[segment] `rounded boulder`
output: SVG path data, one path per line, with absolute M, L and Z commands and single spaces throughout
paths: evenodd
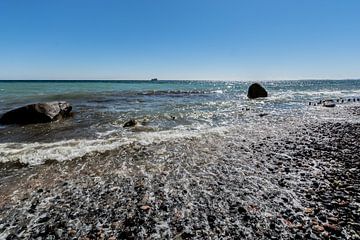
M 248 95 L 247 93 L 248 98 L 253 99 L 257 98 L 266 97 L 268 96 L 268 94 L 264 87 L 262 87 L 259 83 L 255 83 L 251 85 L 248 90 Z

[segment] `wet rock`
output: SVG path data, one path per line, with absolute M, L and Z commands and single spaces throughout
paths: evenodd
M 137 125 L 139 123 L 134 119 L 132 119 L 130 120 L 123 125 L 124 128 L 131 127 L 133 127 Z
M 65 102 L 49 102 L 43 103 L 32 104 L 15 109 L 5 113 L 0 119 L 0 124 L 19 124 L 23 125 L 27 124 L 44 123 L 53 121 L 68 117 L 69 117 L 71 112 L 72 108 L 69 103 Z
M 316 232 L 319 232 L 320 233 L 324 231 L 324 227 L 320 225 L 313 225 L 312 229 Z
M 341 231 L 340 227 L 336 226 L 338 225 L 332 224 L 324 224 L 323 226 L 326 231 L 334 233 L 340 233 Z
M 245 214 L 247 211 L 243 206 L 239 206 L 238 208 L 238 212 L 241 214 Z
M 333 100 L 325 100 L 323 103 L 323 107 L 325 107 L 332 108 L 336 106 Z
M 287 186 L 286 185 L 285 179 L 280 179 L 278 182 L 279 186 L 283 187 Z
M 267 97 L 268 95 L 267 91 L 258 83 L 255 83 L 251 85 L 248 90 L 248 95 L 247 93 L 248 98 L 253 99 L 263 97 Z
M 42 215 L 41 215 L 37 221 L 39 223 L 44 223 L 48 221 L 49 221 L 50 218 L 49 217 L 46 213 Z

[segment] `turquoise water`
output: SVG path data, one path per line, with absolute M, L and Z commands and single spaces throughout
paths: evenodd
M 165 111 L 181 111 L 181 109 L 189 104 L 195 104 L 205 105 L 210 102 L 229 101 L 233 100 L 246 105 L 246 92 L 250 82 L 222 82 L 200 81 L 160 81 L 156 82 L 144 81 L 0 81 L 0 112 L 4 112 L 13 108 L 27 104 L 37 102 L 64 100 L 68 101 L 74 105 L 75 109 L 79 106 L 99 109 L 118 112 L 128 112 L 135 111 L 139 113 L 134 115 L 138 115 Z M 326 98 L 355 97 L 359 95 L 360 81 L 356 80 L 329 81 L 324 80 L 320 81 L 285 81 L 263 82 L 264 86 L 268 89 L 271 98 L 276 106 L 280 108 L 290 104 L 291 105 Z
M 0 81 L 0 113 L 31 103 L 53 101 L 66 101 L 72 104 L 75 116 L 64 121 L 51 123 L 25 126 L 0 126 L 0 163 L 13 160 L 27 162 L 29 158 L 33 158 L 32 162 L 38 163 L 45 159 L 66 160 L 65 152 L 75 153 L 75 157 L 88 152 L 114 148 L 120 144 L 136 139 L 140 140 L 149 139 L 160 134 L 177 136 L 181 137 L 187 134 L 202 131 L 212 131 L 218 128 L 225 128 L 229 126 L 240 125 L 244 120 L 248 122 L 262 114 L 270 114 L 274 117 L 286 115 L 300 115 L 307 111 L 309 102 L 316 102 L 323 99 L 356 98 L 360 97 L 360 80 L 323 80 L 309 81 L 266 81 L 261 83 L 269 91 L 269 97 L 265 99 L 248 100 L 246 95 L 250 82 L 208 81 L 159 81 L 155 82 L 145 81 Z M 135 129 L 125 129 L 121 126 L 132 117 L 140 121 L 143 125 Z M 30 156 L 31 149 L 39 150 Z M 79 148 L 87 149 L 79 154 Z M 20 149 L 16 154 L 13 149 Z

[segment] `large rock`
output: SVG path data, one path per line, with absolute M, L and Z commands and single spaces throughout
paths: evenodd
M 267 91 L 258 83 L 255 83 L 251 85 L 248 90 L 248 95 L 247 93 L 248 98 L 253 99 L 263 97 L 267 97 L 268 95 Z
M 0 119 L 0 124 L 23 124 L 44 123 L 54 121 L 62 118 L 70 116 L 70 111 L 71 113 L 72 108 L 69 103 L 65 102 L 48 102 L 46 103 L 42 103 L 32 104 L 15 109 L 5 113 Z

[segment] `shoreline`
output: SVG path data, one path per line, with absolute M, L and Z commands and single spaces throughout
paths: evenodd
M 251 129 L 239 129 L 224 136 L 210 135 L 206 138 L 192 137 L 180 140 L 175 139 L 148 145 L 134 144 L 114 150 L 85 156 L 69 162 L 47 164 L 35 167 L 32 173 L 21 177 L 16 187 L 11 188 L 1 207 L 0 237 L 11 239 L 19 237 L 30 238 L 53 236 L 60 238 L 177 238 L 230 238 L 235 236 L 249 239 L 338 238 L 356 239 L 359 235 L 359 155 L 360 123 L 350 121 L 313 121 L 307 123 L 285 122 L 274 127 L 270 124 L 265 124 L 253 135 Z M 360 107 L 349 107 L 342 110 L 356 117 L 360 115 Z

